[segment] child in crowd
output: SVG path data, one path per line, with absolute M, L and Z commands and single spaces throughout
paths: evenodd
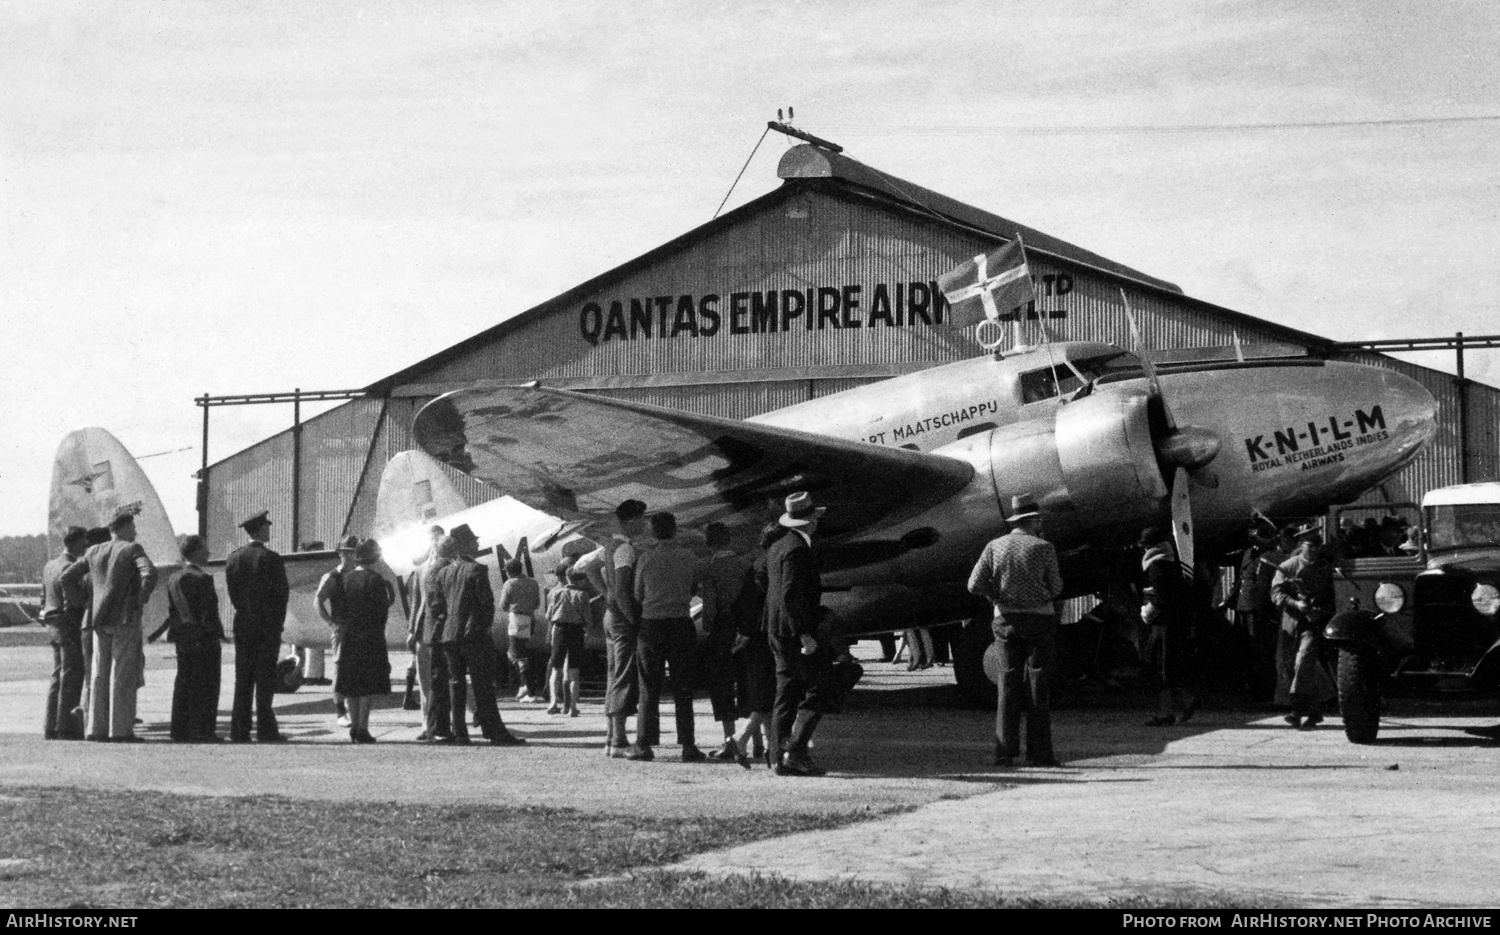
M 583 573 L 560 566 L 554 573 L 559 585 L 548 595 L 547 619 L 552 625 L 549 671 L 549 714 L 567 713 L 571 717 L 579 716 L 579 669 L 584 651 L 584 632 L 590 617 L 590 597 L 584 586 L 587 579 Z

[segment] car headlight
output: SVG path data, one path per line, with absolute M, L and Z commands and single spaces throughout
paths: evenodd
M 1406 602 L 1406 595 L 1404 589 L 1399 585 L 1387 582 L 1379 585 L 1375 592 L 1374 601 L 1377 607 L 1384 613 L 1397 613 L 1403 608 Z
M 1493 585 L 1481 582 L 1473 591 L 1471 597 L 1471 603 L 1482 615 L 1493 616 L 1500 610 L 1500 591 Z

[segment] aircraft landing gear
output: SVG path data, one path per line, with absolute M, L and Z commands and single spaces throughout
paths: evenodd
M 959 691 L 967 702 L 977 708 L 994 709 L 998 696 L 995 674 L 998 668 L 998 651 L 993 650 L 992 612 L 987 611 L 964 622 L 958 638 L 953 641 L 953 667 Z M 994 657 L 988 666 L 986 657 Z

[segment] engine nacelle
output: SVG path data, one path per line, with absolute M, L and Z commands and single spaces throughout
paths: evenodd
M 1011 496 L 1030 493 L 1040 505 L 1046 521 L 1045 536 L 1063 551 L 1082 544 L 1106 545 L 1133 541 L 1139 528 L 1161 517 L 1167 492 L 1153 449 L 1144 392 L 1100 392 L 1060 405 L 1052 422 L 1033 418 L 964 438 L 933 452 L 973 464 L 976 475 L 961 493 L 921 513 L 890 526 L 869 530 L 849 541 L 824 547 L 824 583 L 836 587 L 921 586 L 965 575 L 988 540 L 1005 532 Z
M 1059 406 L 1053 427 L 1034 420 L 997 428 L 990 433 L 990 464 L 995 490 L 1003 508 L 1008 511 L 1010 496 L 1032 494 L 1045 514 L 1047 538 L 1065 549 L 1081 543 L 1086 536 L 1095 543 L 1133 538 L 1135 530 L 1159 517 L 1168 491 L 1157 463 L 1150 430 L 1146 394 L 1137 392 L 1097 392 Z

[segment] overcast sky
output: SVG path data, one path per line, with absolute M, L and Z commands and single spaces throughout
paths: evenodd
M 795 105 L 798 126 L 840 142 L 859 160 L 1179 284 L 1192 296 L 1340 340 L 1500 331 L 1500 190 L 1495 122 L 1210 132 L 1050 133 L 1031 128 L 1370 121 L 1500 114 L 1500 5 L 1492 2 L 782 3 L 367 2 L 78 4 L 9 0 L 0 18 L 0 516 L 0 535 L 43 532 L 52 452 L 70 428 L 104 426 L 144 460 L 179 531 L 196 528 L 192 481 L 201 424 L 194 395 L 356 387 L 376 380 L 708 221 L 777 106 Z M 215 409 L 209 456 L 214 461 L 290 424 L 289 406 Z M 786 140 L 762 145 L 729 206 L 770 191 Z M 1474 353 L 1469 374 L 1500 383 L 1500 361 Z M 1449 354 L 1420 361 L 1453 369 Z

